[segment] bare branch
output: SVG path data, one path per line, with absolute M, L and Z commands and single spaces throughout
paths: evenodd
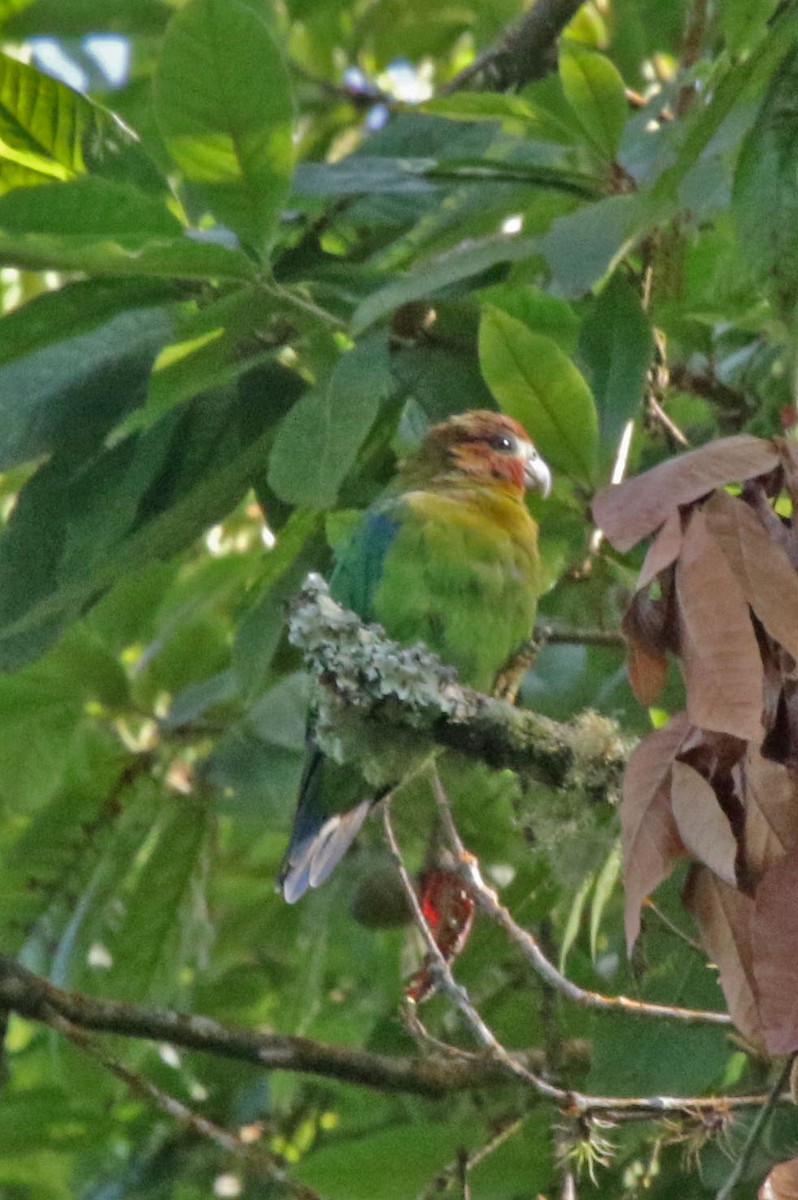
M 210 1141 L 223 1150 L 235 1156 L 258 1177 L 268 1180 L 284 1188 L 299 1200 L 320 1200 L 318 1193 L 289 1179 L 282 1159 L 270 1153 L 261 1146 L 244 1140 L 239 1134 L 217 1124 L 202 1114 L 198 1113 L 139 1073 L 133 1070 L 108 1053 L 106 1049 L 55 1010 L 51 1010 L 48 1023 L 109 1073 L 126 1085 L 131 1092 L 149 1102 L 185 1129 Z
M 641 1016 L 692 1023 L 731 1025 L 731 1017 L 725 1012 L 689 1009 L 645 1002 L 620 995 L 610 996 L 580 987 L 561 973 L 542 951 L 535 937 L 516 922 L 506 907 L 501 904 L 495 891 L 484 882 L 477 859 L 464 846 L 455 825 L 448 800 L 437 773 L 433 774 L 433 784 L 440 814 L 462 875 L 481 908 L 504 930 L 542 980 L 551 987 L 565 995 L 572 1001 L 590 1008 L 606 1011 L 621 1011 Z

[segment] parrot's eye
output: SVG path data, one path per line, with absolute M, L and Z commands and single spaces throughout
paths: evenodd
M 496 435 L 490 439 L 489 444 L 493 450 L 503 453 L 516 453 L 516 447 L 514 439 L 506 435 Z

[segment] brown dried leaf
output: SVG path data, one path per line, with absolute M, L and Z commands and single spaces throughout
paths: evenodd
M 620 816 L 621 820 L 626 903 L 625 916 L 627 943 L 630 950 L 638 937 L 640 926 L 640 909 L 644 900 L 668 874 L 674 865 L 686 852 L 680 838 L 670 807 L 670 768 L 689 729 L 686 714 L 678 714 L 664 727 L 650 734 L 642 740 L 631 754 L 625 772 Z
M 798 661 L 798 575 L 791 565 L 784 549 L 773 541 L 747 504 L 722 492 L 716 492 L 703 507 L 708 529 L 718 542 L 734 573 L 745 597 L 767 632 Z
M 764 758 L 755 747 L 749 747 L 743 760 L 734 770 L 737 789 L 744 807 L 744 858 L 747 869 L 754 876 L 760 875 L 765 869 L 784 855 L 786 851 L 798 845 L 798 794 L 795 778 L 787 768 Z
M 775 1165 L 772 1169 L 757 1193 L 757 1200 L 798 1200 L 798 1159 L 795 1158 Z
M 762 662 L 747 603 L 723 553 L 708 531 L 703 510 L 694 511 L 684 536 L 682 552 L 676 568 L 676 589 L 679 608 L 682 658 L 687 694 L 687 711 L 691 722 L 705 729 L 727 733 L 743 739 L 759 741 L 761 737 L 764 675 Z
M 663 524 L 678 506 L 690 503 L 722 485 L 767 473 L 779 465 L 779 457 L 773 442 L 748 435 L 738 435 L 713 442 L 660 464 L 648 472 L 617 485 L 609 485 L 598 492 L 592 504 L 593 518 L 611 543 L 621 552 L 627 551 L 644 537 L 651 534 Z
M 664 570 L 676 561 L 680 553 L 682 542 L 682 527 L 681 516 L 676 508 L 670 514 L 664 524 L 650 544 L 637 583 L 637 590 L 643 590 Z
M 798 849 L 793 848 L 765 870 L 756 892 L 752 923 L 754 972 L 763 1033 L 767 1051 L 773 1055 L 792 1053 L 798 1048 Z
M 661 652 L 653 650 L 639 643 L 630 645 L 627 660 L 627 672 L 630 685 L 635 696 L 643 705 L 649 706 L 654 704 L 664 687 L 667 679 L 668 669 L 667 657 Z
M 735 867 L 737 844 L 728 820 L 711 785 L 692 767 L 686 763 L 675 761 L 672 768 L 671 807 L 682 842 L 691 854 L 732 887 L 736 884 Z
M 752 925 L 755 902 L 741 892 L 731 887 L 703 865 L 692 870 L 685 892 L 685 905 L 698 922 L 702 944 L 711 960 L 716 964 L 729 1013 L 737 1028 L 756 1045 L 762 1045 L 763 1040 L 754 979 Z

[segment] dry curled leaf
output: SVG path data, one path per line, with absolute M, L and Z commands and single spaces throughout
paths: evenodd
M 710 532 L 702 510 L 693 513 L 685 533 L 683 547 L 676 569 L 676 591 L 679 608 L 680 638 L 687 695 L 687 711 L 691 722 L 702 728 L 756 741 L 761 739 L 764 674 L 760 652 L 743 593 L 725 557 Z
M 643 538 L 655 532 L 679 506 L 689 504 L 724 484 L 767 474 L 780 464 L 779 454 L 773 442 L 748 435 L 739 435 L 716 441 L 660 464 L 643 475 L 630 479 L 619 485 L 609 485 L 598 492 L 592 504 L 593 518 L 610 542 L 621 552 L 627 551 Z
M 757 888 L 752 922 L 754 971 L 764 1040 L 768 1052 L 774 1055 L 791 1053 L 798 1049 L 798 849 L 793 848 L 766 869 Z
M 795 1158 L 775 1165 L 772 1169 L 757 1193 L 758 1200 L 798 1200 L 798 1159 Z
M 763 757 L 755 747 L 749 747 L 743 761 L 732 770 L 744 811 L 744 828 L 743 841 L 745 865 L 749 874 L 755 879 L 790 849 L 798 845 L 798 799 L 793 775 L 788 769 Z
M 704 865 L 692 869 L 685 892 L 684 903 L 697 921 L 702 944 L 708 955 L 718 968 L 721 984 L 729 1013 L 737 1028 L 755 1045 L 761 1045 L 763 1040 L 757 999 L 753 959 L 752 924 L 754 901 L 719 878 Z
M 678 510 L 673 510 L 662 527 L 651 542 L 642 566 L 637 583 L 638 591 L 647 588 L 653 580 L 676 561 L 680 553 L 682 542 L 682 521 Z
M 770 636 L 782 646 L 798 661 L 798 575 L 791 565 L 784 549 L 771 538 L 758 518 L 747 504 L 722 492 L 716 492 L 703 507 L 708 529 L 719 545 L 747 601 Z
M 671 807 L 682 842 L 690 853 L 732 887 L 736 885 L 735 865 L 737 853 L 737 843 L 726 815 L 711 784 L 689 764 L 677 760 L 672 767 Z
M 645 737 L 631 754 L 624 777 L 622 802 L 620 807 L 626 900 L 625 917 L 627 944 L 631 950 L 640 930 L 640 909 L 645 899 L 668 874 L 674 865 L 686 852 L 670 807 L 670 771 L 680 747 L 690 728 L 685 714 L 678 714 L 666 726 Z

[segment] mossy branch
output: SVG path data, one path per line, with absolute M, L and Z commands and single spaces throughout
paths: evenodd
M 366 625 L 331 599 L 327 585 L 319 576 L 311 573 L 290 606 L 289 638 L 302 652 L 308 667 L 321 684 L 319 726 L 334 726 L 343 707 L 376 726 L 414 731 L 419 737 L 463 753 L 496 768 L 510 768 L 521 775 L 560 789 L 576 791 L 590 800 L 615 797 L 631 743 L 622 737 L 616 722 L 588 710 L 571 723 L 564 724 L 489 697 L 459 684 L 455 673 L 420 643 L 409 648 L 390 640 L 379 625 Z M 352 754 L 352 739 L 347 740 L 347 753 Z

